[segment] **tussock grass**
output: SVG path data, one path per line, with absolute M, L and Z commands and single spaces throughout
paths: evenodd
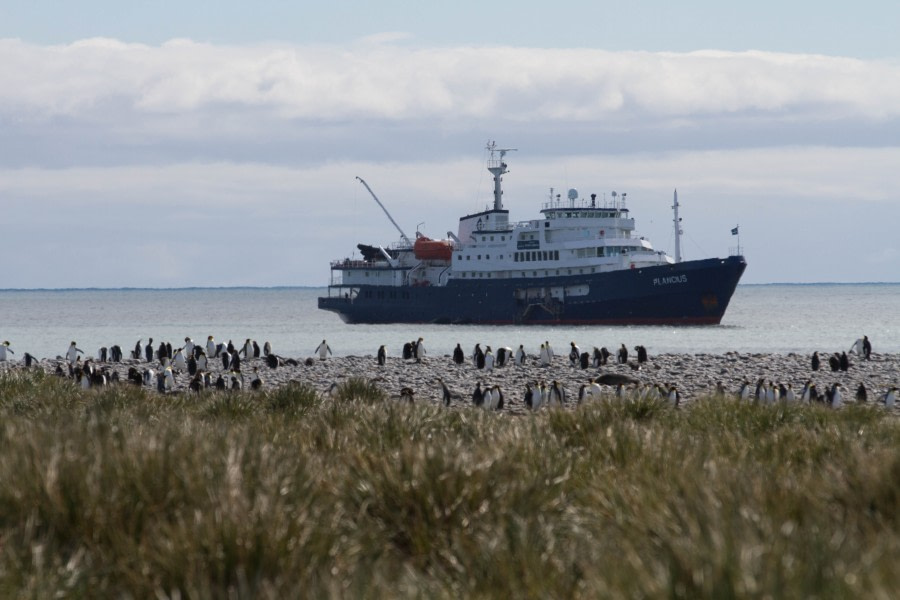
M 163 396 L 126 385 L 84 392 L 53 376 L 12 371 L 0 381 L 0 596 L 91 596 L 284 597 L 410 596 L 599 597 L 892 597 L 900 582 L 896 561 L 900 547 L 900 422 L 872 405 L 833 410 L 803 406 L 766 407 L 704 399 L 678 411 L 656 401 L 607 402 L 519 417 L 469 408 L 449 411 L 435 405 L 400 403 L 366 380 L 349 379 L 328 398 L 302 383 L 258 393 L 219 392 Z

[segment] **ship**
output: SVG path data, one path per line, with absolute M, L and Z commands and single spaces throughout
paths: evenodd
M 682 232 L 677 189 L 674 193 L 675 256 L 654 249 L 649 239 L 635 234 L 635 223 L 627 205 L 627 193 L 582 197 L 576 189 L 570 189 L 564 199 L 551 188 L 549 198 L 541 204 L 540 218 L 513 222 L 503 203 L 502 176 L 508 172 L 507 155 L 515 148 L 500 148 L 493 141 L 487 144 L 487 169 L 493 176 L 493 207 L 460 217 L 456 234 L 449 230 L 445 239 L 431 239 L 417 231 L 414 240 L 409 239 L 364 179 L 358 178 L 400 233 L 400 240 L 388 245 L 357 244 L 360 255 L 331 261 L 327 295 L 318 298 L 318 308 L 337 313 L 344 322 L 375 324 L 395 323 L 557 325 L 719 325 L 747 264 L 739 246 L 726 257 L 682 261 L 680 246 Z

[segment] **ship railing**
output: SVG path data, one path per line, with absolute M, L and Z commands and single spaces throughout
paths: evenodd
M 632 219 L 604 219 L 604 226 L 592 227 L 590 229 L 604 229 L 604 237 L 611 238 L 635 237 L 635 233 L 633 229 L 626 226 L 632 224 Z M 519 229 L 534 229 L 539 228 L 541 223 L 546 221 L 542 219 L 536 220 L 515 222 L 509 225 L 508 231 Z M 628 235 L 619 232 L 616 230 L 627 231 Z
M 358 269 L 362 268 L 369 269 L 386 269 L 390 267 L 389 263 L 383 260 L 375 261 L 369 261 L 357 259 L 350 259 L 348 258 L 331 261 L 330 265 L 332 270 L 343 269 Z
M 559 210 L 594 209 L 613 210 L 627 210 L 625 201 L 597 201 L 592 204 L 589 200 L 582 198 L 574 201 L 567 199 L 554 200 L 549 202 L 542 203 L 542 210 L 552 209 Z

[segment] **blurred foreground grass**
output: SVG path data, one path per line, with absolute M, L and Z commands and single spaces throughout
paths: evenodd
M 523 417 L 393 402 L 367 381 L 350 380 L 330 399 L 301 384 L 261 393 L 164 396 L 125 386 L 85 392 L 52 376 L 15 372 L 0 378 L 0 594 L 5 597 L 97 596 L 154 597 L 384 597 L 745 597 L 892 598 L 900 587 L 900 421 L 875 407 L 763 407 L 708 400 L 677 411 L 656 403 L 607 403 Z

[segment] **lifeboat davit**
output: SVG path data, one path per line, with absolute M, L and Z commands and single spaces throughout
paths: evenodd
M 414 243 L 413 250 L 416 258 L 422 260 L 443 260 L 450 261 L 452 256 L 452 246 L 450 240 L 433 240 L 424 236 L 419 236 Z

